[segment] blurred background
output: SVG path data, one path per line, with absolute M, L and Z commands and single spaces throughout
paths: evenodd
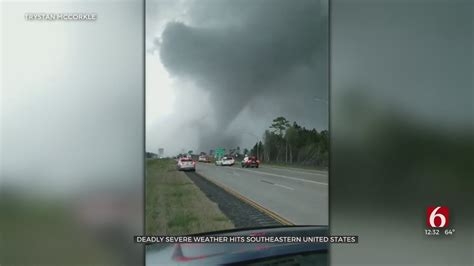
M 331 66 L 330 125 L 331 139 L 330 162 L 330 226 L 332 234 L 353 234 L 361 236 L 357 246 L 333 245 L 331 251 L 331 264 L 339 265 L 473 265 L 473 207 L 467 202 L 473 202 L 474 109 L 473 80 L 473 1 L 422 0 L 410 1 L 380 0 L 333 0 L 330 7 L 331 21 Z M 457 231 L 453 236 L 436 238 L 425 236 L 426 207 L 441 205 L 451 208 L 450 227 Z
M 142 265 L 143 247 L 133 244 L 133 236 L 143 232 L 144 80 L 144 56 L 143 3 L 139 1 L 30 1 L 26 2 L 2 1 L 1 6 L 1 110 L 0 115 L 1 149 L 1 230 L 0 265 Z M 25 12 L 95 12 L 99 18 L 95 21 L 83 22 L 71 22 L 24 21 Z

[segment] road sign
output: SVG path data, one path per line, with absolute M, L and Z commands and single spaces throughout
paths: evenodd
M 216 148 L 215 151 L 215 157 L 218 158 L 219 158 L 224 156 L 225 150 L 224 148 Z

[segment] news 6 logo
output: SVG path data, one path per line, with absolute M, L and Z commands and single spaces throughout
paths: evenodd
M 444 206 L 432 206 L 427 208 L 426 217 L 426 224 L 428 227 L 435 228 L 444 228 L 448 226 L 449 224 L 449 208 Z

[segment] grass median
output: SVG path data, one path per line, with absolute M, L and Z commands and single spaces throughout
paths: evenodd
M 147 166 L 146 189 L 146 233 L 149 235 L 181 235 L 221 230 L 234 228 L 233 224 L 219 209 L 217 204 L 208 199 L 202 191 L 182 172 L 176 170 L 174 160 L 147 160 Z

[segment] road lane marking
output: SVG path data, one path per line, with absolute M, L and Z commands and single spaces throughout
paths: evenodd
M 281 170 L 298 173 L 311 175 L 328 176 L 328 173 L 326 172 L 320 171 L 316 172 L 316 170 L 309 170 L 307 171 L 293 168 L 275 167 L 269 166 L 260 167 L 263 169 L 270 169 Z
M 276 174 L 259 171 L 252 171 L 247 169 L 243 169 L 237 168 L 236 169 L 244 171 L 247 171 L 253 173 L 258 173 L 273 176 L 289 179 L 299 181 L 311 183 L 323 185 L 328 185 L 328 183 L 321 182 L 310 180 L 293 177 Z
M 253 200 L 233 190 L 217 181 L 214 180 L 214 178 L 210 178 L 198 173 L 195 174 L 197 174 L 203 178 L 214 184 L 235 197 L 248 204 L 266 214 L 274 219 L 284 225 L 295 225 L 295 223 L 294 223 L 274 212 L 264 207 Z
M 295 168 L 289 167 L 283 167 L 273 166 L 263 165 L 258 169 L 266 169 L 285 170 L 291 172 L 306 174 L 311 175 L 315 175 L 328 176 L 328 172 L 326 171 L 306 169 Z M 207 166 L 213 166 L 208 164 L 207 164 L 203 164 Z
M 313 175 L 325 176 L 326 177 L 328 176 L 328 172 L 327 171 L 313 170 L 309 170 L 301 169 L 297 168 L 272 166 L 263 165 L 259 168 L 260 170 L 267 169 L 282 170 L 292 172 L 304 174 Z M 214 165 L 204 164 L 207 166 L 212 166 Z M 234 167 L 236 166 L 231 166 Z
M 294 190 L 294 188 L 287 186 L 275 183 L 274 185 L 277 186 L 287 189 L 292 190 Z
M 276 183 L 271 182 L 266 180 L 261 179 L 260 181 L 266 183 L 277 186 L 283 188 L 291 190 L 294 190 L 294 188 L 287 186 Z
M 274 185 L 274 183 L 264 180 L 259 180 L 262 182 L 267 183 L 273 185 Z
M 277 174 L 260 171 L 253 171 L 248 169 L 235 167 L 231 167 L 227 168 L 228 167 L 223 167 L 220 169 L 230 169 L 234 171 L 237 170 L 243 171 L 247 171 L 253 173 L 258 173 L 266 175 L 279 177 L 294 180 L 304 182 L 312 183 L 322 185 L 328 185 L 328 183 L 320 182 L 312 180 L 305 179 L 288 176 L 281 175 Z

